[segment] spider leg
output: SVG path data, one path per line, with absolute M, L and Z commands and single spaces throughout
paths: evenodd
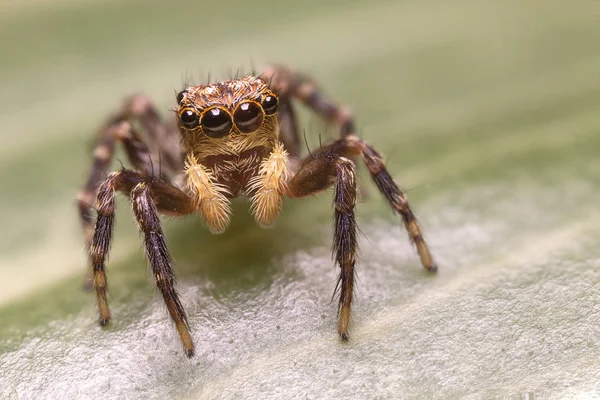
M 339 127 L 339 134 L 342 138 L 355 133 L 355 122 L 351 110 L 347 107 L 341 106 L 332 101 L 324 94 L 315 81 L 308 76 L 280 65 L 272 65 L 265 68 L 261 76 L 268 81 L 273 89 L 280 97 L 279 121 L 280 125 L 280 138 L 290 152 L 292 164 L 295 157 L 300 154 L 300 138 L 291 98 L 296 98 L 327 122 L 332 123 Z M 359 178 L 360 194 L 366 198 L 367 192 Z M 355 155 L 351 154 L 347 157 L 356 163 Z M 291 149 L 298 149 L 296 154 Z
M 162 124 L 155 109 L 147 98 L 140 96 L 134 96 L 126 100 L 120 112 L 108 120 L 97 139 L 93 153 L 94 160 L 87 181 L 77 198 L 80 218 L 82 222 L 85 241 L 89 242 L 92 233 L 94 221 L 92 207 L 97 191 L 109 168 L 113 158 L 116 142 L 122 142 L 128 158 L 136 171 L 143 171 L 147 175 L 155 175 L 163 172 L 167 176 L 171 176 L 174 172 L 182 169 L 183 163 L 176 130 L 170 129 Z M 153 144 L 152 149 L 144 142 L 130 121 L 138 121 L 145 131 L 150 143 Z M 92 276 L 88 276 L 88 283 Z M 87 273 L 91 275 L 90 268 Z
M 335 151 L 355 161 L 356 156 L 361 156 L 365 162 L 370 174 L 380 191 L 386 198 L 395 212 L 399 214 L 402 218 L 410 238 L 416 247 L 423 265 L 428 270 L 434 272 L 437 268 L 406 197 L 388 173 L 381 155 L 370 145 L 355 135 L 355 124 L 353 116 L 349 109 L 339 106 L 325 96 L 314 82 L 307 76 L 281 66 L 271 66 L 265 69 L 264 77 L 270 80 L 273 87 L 284 95 L 296 97 L 323 118 L 339 126 L 341 139 L 331 144 Z
M 333 148 L 327 148 L 317 155 L 306 160 L 292 179 L 288 182 L 287 193 L 288 197 L 302 197 L 312 195 L 328 188 L 333 184 L 335 185 L 334 198 L 334 233 L 333 250 L 335 259 L 340 267 L 340 273 L 336 290 L 339 290 L 338 315 L 339 313 L 338 332 L 343 342 L 348 340 L 351 307 L 352 300 L 357 252 L 357 230 L 354 212 L 357 191 L 355 167 L 352 161 L 336 153 Z
M 403 221 L 411 242 L 415 245 L 422 264 L 424 268 L 431 272 L 437 272 L 437 266 L 425 241 L 420 227 L 412 210 L 405 193 L 400 189 L 387 170 L 382 156 L 376 151 L 374 147 L 355 135 L 351 135 L 333 142 L 331 146 L 337 152 L 348 156 L 353 155 L 360 155 L 363 159 L 372 178 L 379 190 L 387 200 L 393 210 L 402 217 Z
M 131 192 L 131 196 L 134 215 L 141 232 L 143 232 L 146 252 L 156 283 L 162 295 L 171 317 L 175 324 L 185 350 L 186 355 L 191 358 L 194 354 L 194 345 L 190 333 L 186 314 L 174 286 L 175 281 L 171 258 L 167 248 L 153 196 L 153 186 L 151 182 L 139 182 Z M 190 213 L 194 209 L 190 202 Z
M 350 110 L 346 107 L 340 106 L 326 97 L 315 82 L 308 76 L 279 65 L 273 65 L 266 68 L 261 76 L 269 82 L 271 87 L 276 91 L 280 97 L 288 98 L 293 97 L 297 98 L 303 103 L 310 108 L 325 120 L 333 123 L 340 127 L 340 137 L 345 137 L 351 134 L 355 133 L 355 124 L 353 116 Z
M 193 356 L 194 348 L 185 313 L 174 287 L 174 276 L 170 258 L 158 216 L 158 211 L 170 215 L 184 215 L 192 213 L 196 208 L 186 194 L 160 177 L 152 177 L 136 171 L 123 170 L 111 173 L 98 189 L 97 204 L 98 215 L 91 239 L 89 250 L 93 273 L 93 281 L 97 296 L 101 325 L 106 325 L 111 317 L 106 295 L 107 287 L 106 270 L 105 266 L 113 235 L 115 208 L 115 197 L 117 191 L 129 194 L 132 202 L 134 214 L 139 227 L 144 235 L 146 253 L 158 286 L 183 343 L 187 356 Z
M 299 157 L 302 149 L 302 143 L 300 139 L 300 135 L 298 129 L 298 124 L 296 114 L 289 96 L 283 95 L 279 97 L 279 110 L 278 115 L 279 131 L 279 139 L 284 145 L 291 157 Z
M 162 173 L 168 177 L 172 178 L 183 169 L 183 153 L 180 145 L 179 132 L 173 118 L 166 122 L 162 121 L 158 112 L 152 102 L 148 97 L 140 95 L 136 95 L 129 98 L 125 101 L 124 109 L 128 117 L 138 120 L 149 138 L 148 145 L 151 151 L 153 164 L 152 168 L 153 176 Z M 159 171 L 156 171 L 154 166 L 159 166 Z

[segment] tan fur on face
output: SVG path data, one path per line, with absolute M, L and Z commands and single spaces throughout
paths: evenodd
M 263 147 L 270 149 L 274 146 L 276 139 L 276 121 L 274 117 L 265 118 L 261 127 L 258 131 L 248 134 L 236 134 L 235 132 L 228 137 L 215 139 L 202 134 L 196 136 L 192 145 L 193 151 L 199 161 L 204 161 L 206 157 L 224 155 L 237 155 L 252 148 Z
M 262 124 L 254 133 L 240 133 L 234 125 L 229 135 L 221 138 L 212 138 L 204 134 L 201 126 L 191 130 L 179 125 L 182 137 L 182 143 L 187 153 L 193 152 L 197 159 L 201 164 L 207 157 L 223 155 L 236 155 L 244 151 L 258 147 L 264 147 L 268 149 L 272 149 L 278 136 L 278 130 L 276 116 L 272 115 L 264 118 Z M 273 93 L 262 79 L 252 76 L 247 76 L 241 79 L 220 82 L 205 86 L 197 86 L 188 88 L 179 106 L 178 114 L 187 109 L 195 109 L 199 116 L 206 110 L 216 106 L 226 109 L 232 116 L 238 104 L 244 101 L 254 101 L 260 104 L 262 99 L 266 96 L 277 96 Z

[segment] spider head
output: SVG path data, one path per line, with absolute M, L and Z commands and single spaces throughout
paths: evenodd
M 203 86 L 196 86 L 190 87 L 179 93 L 177 97 L 178 104 L 177 119 L 183 142 L 193 148 L 200 144 L 206 146 L 212 144 L 220 148 L 224 145 L 228 145 L 233 148 L 240 147 L 238 143 L 245 143 L 245 147 L 254 142 L 258 143 L 267 138 L 275 138 L 277 129 L 276 120 L 276 114 L 278 110 L 278 98 L 262 79 L 252 76 L 247 76 L 240 79 L 230 80 Z

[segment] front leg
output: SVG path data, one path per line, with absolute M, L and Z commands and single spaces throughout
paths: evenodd
M 357 192 L 355 166 L 352 161 L 333 152 L 327 150 L 307 160 L 296 174 L 289 182 L 287 194 L 291 197 L 302 197 L 312 195 L 324 190 L 335 183 L 334 202 L 334 238 L 333 249 L 335 258 L 341 269 L 336 290 L 339 290 L 339 300 L 338 307 L 339 319 L 338 332 L 343 342 L 348 340 L 351 307 L 353 292 L 357 246 L 357 229 L 354 212 Z

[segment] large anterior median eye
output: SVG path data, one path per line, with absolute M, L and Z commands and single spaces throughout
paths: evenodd
M 213 108 L 204 112 L 201 119 L 201 124 L 204 132 L 208 137 L 217 138 L 225 136 L 231 131 L 232 123 L 231 117 L 229 113 L 223 109 L 219 108 Z
M 234 121 L 237 127 L 240 131 L 244 133 L 248 133 L 256 131 L 260 126 L 262 122 L 264 114 L 263 110 L 257 103 L 253 102 L 242 102 L 236 109 L 234 113 Z

